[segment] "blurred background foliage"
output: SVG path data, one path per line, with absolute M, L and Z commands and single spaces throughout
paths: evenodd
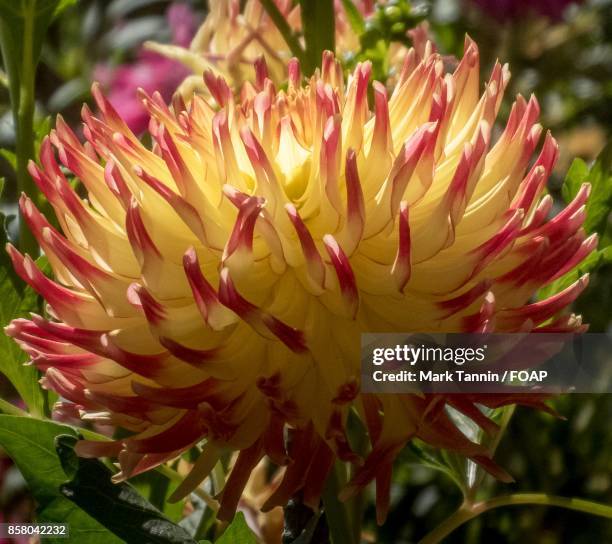
M 536 94 L 541 104 L 543 126 L 552 130 L 561 147 L 561 156 L 549 190 L 559 200 L 561 183 L 574 156 L 591 163 L 604 146 L 612 130 L 612 0 L 591 0 L 575 4 L 561 1 L 525 2 L 470 0 L 434 0 L 429 7 L 430 33 L 442 54 L 460 57 L 466 31 L 480 45 L 483 81 L 496 58 L 509 63 L 513 75 L 506 96 Z M 36 134 L 44 134 L 51 124 L 49 118 L 60 112 L 72 126 L 78 126 L 81 104 L 90 100 L 90 82 L 96 78 L 120 99 L 134 94 L 136 86 L 161 86 L 173 71 L 142 51 L 143 41 L 176 42 L 195 30 L 208 10 L 204 1 L 180 1 L 183 11 L 173 18 L 172 4 L 165 0 L 79 0 L 52 23 L 43 46 L 36 87 Z M 611 505 L 612 499 L 612 396 L 569 395 L 551 402 L 563 419 L 518 407 L 497 450 L 497 461 L 515 477 L 516 484 L 501 484 L 486 477 L 477 497 L 481 498 L 510 492 L 535 491 L 587 498 Z M 395 544 L 415 542 L 455 510 L 461 501 L 461 492 L 448 475 L 423 465 L 414 451 L 407 450 L 399 461 L 394 478 L 391 513 L 385 526 L 376 529 L 372 496 L 366 511 L 365 537 L 372 542 Z M 451 534 L 448 543 L 586 544 L 612 542 L 612 525 L 609 520 L 553 508 L 515 506 L 490 511 Z M 603 264 L 593 275 L 588 291 L 579 299 L 576 309 L 595 333 L 609 330 L 612 316 L 612 264 Z M 10 109 L 6 77 L 0 73 L 0 149 L 0 177 L 6 178 L 2 212 L 14 215 L 15 187 L 11 153 L 15 146 L 15 132 Z M 32 519 L 34 504 L 17 469 L 5 458 L 0 460 L 0 521 Z M 10 396 L 9 382 L 1 382 L 0 397 Z M 610 217 L 601 237 L 610 244 Z M 129 77 L 120 76 L 126 66 L 134 68 Z M 503 9 L 513 4 L 521 6 L 517 10 Z M 418 17 L 428 10 L 419 6 Z M 501 121 L 508 113 L 507 109 L 501 111 Z

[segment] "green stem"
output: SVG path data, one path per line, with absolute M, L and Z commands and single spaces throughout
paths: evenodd
M 359 491 L 346 505 L 350 512 L 350 520 L 352 525 L 354 541 L 358 543 L 361 541 L 362 527 L 363 513 L 365 504 L 363 491 Z
M 341 503 L 338 498 L 341 487 L 344 485 L 346 478 L 342 476 L 345 469 L 344 465 L 340 463 L 336 463 L 329 475 L 325 486 L 322 498 L 326 517 L 329 528 L 332 544 L 355 544 L 354 533 L 349 515 L 345 504 Z
M 335 10 L 333 0 L 300 0 L 301 16 L 306 47 L 304 71 L 306 75 L 310 75 L 321 62 L 323 51 L 327 50 L 335 52 Z
M 19 84 L 19 97 L 16 112 L 14 107 L 14 114 L 16 125 L 17 193 L 25 192 L 38 204 L 38 191 L 27 170 L 28 161 L 34 157 L 34 132 L 33 128 L 35 104 L 34 92 L 35 86 L 35 65 L 33 57 L 34 23 L 34 2 L 27 2 L 24 20 L 23 47 L 22 65 Z M 19 231 L 19 246 L 22 251 L 36 257 L 39 252 L 37 243 L 25 220 L 21 216 Z
M 214 493 L 220 493 L 225 485 L 226 481 L 226 476 L 222 460 L 219 460 L 215 465 L 211 474 L 213 486 Z
M 436 544 L 440 542 L 456 529 L 474 517 L 474 515 L 468 505 L 465 502 L 460 508 L 436 527 L 421 540 L 420 539 L 419 544 Z
M 203 512 L 199 523 L 197 527 L 194 535 L 194 539 L 198 541 L 204 538 L 206 534 L 215 522 L 215 516 L 216 512 L 210 508 L 206 508 Z
M 350 441 L 353 451 L 363 458 L 367 456 L 368 442 L 368 438 L 367 431 L 363 423 L 357 414 L 356 410 L 353 408 L 349 413 L 347 425 Z M 346 507 L 349 513 L 353 529 L 353 537 L 356 543 L 361 542 L 363 514 L 365 502 L 364 497 L 364 490 L 362 489 L 351 499 L 346 502 Z M 351 465 L 350 470 L 350 478 L 353 478 L 358 470 L 356 465 Z
M 217 512 L 219 508 L 219 503 L 210 495 L 199 486 L 193 490 L 193 493 L 203 500 L 209 508 L 215 512 Z M 181 483 L 184 478 L 177 472 L 168 466 L 166 465 L 159 465 L 155 470 L 166 477 L 171 481 L 177 483 Z
M 300 61 L 300 64 L 304 65 L 304 51 L 297 37 L 287 22 L 285 16 L 281 13 L 274 0 L 261 0 L 261 3 L 267 13 L 281 34 L 286 43 L 290 49 L 292 54 Z
M 453 514 L 422 539 L 419 544 L 438 544 L 452 532 L 463 524 L 485 512 L 500 507 L 518 505 L 530 505 L 553 506 L 581 512 L 607 518 L 612 520 L 612 506 L 602 504 L 581 499 L 555 496 L 539 493 L 524 493 L 507 495 L 498 497 L 472 504 L 465 503 Z
M 517 405 L 510 405 L 502 408 L 502 413 L 498 431 L 491 442 L 488 446 L 488 453 L 490 458 L 492 459 L 507 429 L 515 411 Z M 469 502 L 473 503 L 475 500 L 476 494 L 479 490 L 486 473 L 480 466 L 476 466 L 477 474 L 473 484 L 467 489 L 466 498 Z M 471 463 L 474 461 L 467 461 Z

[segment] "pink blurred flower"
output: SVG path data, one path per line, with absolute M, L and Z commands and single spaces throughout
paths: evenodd
M 11 473 L 18 473 L 13 461 L 5 454 L 0 452 L 0 523 L 28 523 L 33 521 L 33 517 L 34 503 L 25 486 L 25 482 L 21 485 L 7 485 L 7 481 L 11 479 Z M 30 544 L 32 537 L 26 536 L 15 536 L 10 538 L 6 537 L 0 537 L 0 544 Z
M 98 65 L 94 72 L 94 78 L 107 88 L 109 100 L 134 132 L 138 134 L 144 131 L 147 127 L 149 116 L 137 96 L 137 89 L 142 88 L 149 94 L 159 91 L 165 101 L 169 101 L 173 93 L 184 78 L 190 73 L 182 64 L 151 51 L 141 49 L 134 62 L 115 67 L 105 64 Z M 188 46 L 197 29 L 197 18 L 189 6 L 181 3 L 175 3 L 169 7 L 166 17 L 172 32 L 172 43 L 184 47 Z
M 471 0 L 489 15 L 502 22 L 513 19 L 519 19 L 528 17 L 534 15 L 540 15 L 555 20 L 561 20 L 566 8 L 573 3 L 580 3 L 575 0 Z

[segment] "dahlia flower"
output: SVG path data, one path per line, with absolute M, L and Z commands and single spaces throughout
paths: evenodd
M 597 244 L 581 230 L 589 187 L 585 183 L 572 203 L 550 220 L 551 197 L 542 193 L 558 153 L 555 141 L 548 133 L 535 160 L 531 160 L 541 138 L 537 99 L 517 97 L 502 134 L 494 141 L 491 132 L 509 76 L 508 67 L 496 64 L 480 97 L 478 48 L 467 38 L 463 57 L 454 73 L 444 73 L 442 58 L 427 47 L 422 58 L 410 49 L 393 90 L 373 81 L 373 106 L 367 104 L 370 64 L 360 63 L 345 83 L 338 60 L 326 52 L 320 70 L 303 82 L 297 61 L 289 61 L 287 90 L 276 89 L 263 62 L 257 65 L 257 79 L 235 95 L 223 79 L 207 71 L 203 77 L 213 99 L 195 95 L 187 108 L 177 99 L 170 110 L 158 94 L 140 96 L 150 116 L 151 150 L 133 135 L 96 86 L 92 88 L 100 113 L 83 108 L 85 143 L 81 143 L 62 118 L 41 145 L 40 166 L 30 163 L 30 173 L 55 210 L 62 232 L 55 229 L 24 194 L 20 209 L 49 259 L 56 280 L 43 275 L 31 258 L 7 247 L 17 273 L 48 300 L 49 315 L 15 320 L 7 329 L 45 375 L 41 383 L 62 397 L 58 410 L 78 412 L 84 420 L 109 423 L 125 429 L 124 438 L 103 442 L 84 440 L 77 445 L 79 455 L 118 458 L 118 481 L 155 467 L 198 445 L 201 454 L 173 497 L 183 497 L 204 479 L 224 452 L 240 452 L 220 495 L 219 519 L 230 519 L 252 470 L 264 456 L 287 469 L 263 509 L 285 504 L 297 491 L 315 509 L 329 470 L 336 459 L 357 464 L 356 475 L 341 495 L 346 498 L 375 479 L 379 522 L 388 509 L 393 459 L 411 438 L 464 455 L 502 479 L 510 477 L 492 462 L 485 447 L 469 440 L 454 424 L 445 407 L 455 407 L 491 434 L 497 427 L 478 407 L 517 403 L 545 407 L 538 397 L 516 395 L 382 395 L 360 393 L 360 333 L 369 332 L 584 331 L 580 318 L 563 311 L 587 285 L 586 277 L 545 301 L 531 302 L 534 291 L 578 264 Z M 353 451 L 346 432 L 349 410 L 363 420 L 372 447 L 363 460 Z M 88 199 L 78 196 L 56 159 L 86 187 Z

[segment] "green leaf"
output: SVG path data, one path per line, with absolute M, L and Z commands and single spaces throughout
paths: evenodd
M 352 29 L 355 34 L 360 35 L 365 31 L 365 22 L 363 17 L 361 13 L 352 0 L 342 0 L 342 5 L 345 11 L 347 18 Z
M 573 269 L 538 291 L 537 298 L 541 300 L 551 296 L 561 291 L 573 283 L 586 273 L 592 273 L 604 266 L 612 263 L 612 247 L 610 243 L 610 232 L 609 217 L 612 206 L 612 143 L 608 143 L 590 169 L 582 159 L 575 159 L 568 170 L 562 189 L 563 198 L 567 204 L 575 197 L 583 183 L 587 182 L 591 183 L 591 192 L 585 208 L 586 216 L 584 227 L 585 231 L 590 234 L 596 232 L 599 236 L 599 249 L 593 252 Z
M 568 171 L 562 189 L 562 196 L 566 202 L 570 202 L 576 195 L 582 183 L 587 182 L 591 183 L 591 192 L 586 207 L 586 219 L 583 227 L 587 233 L 597 232 L 602 236 L 607 226 L 608 216 L 612 207 L 612 141 L 601 152 L 590 170 L 582 159 L 575 159 Z
M 257 544 L 257 538 L 248 526 L 242 512 L 238 512 L 229 526 L 225 530 L 220 538 L 216 540 L 216 544 Z
M 181 527 L 168 520 L 162 513 L 136 491 L 132 485 L 125 482 L 115 484 L 111 481 L 112 473 L 103 463 L 95 459 L 86 459 L 78 458 L 72 449 L 77 438 L 69 435 L 57 438 L 57 450 L 63 467 L 70 481 L 60 486 L 61 493 L 68 499 L 73 502 L 113 533 L 126 542 L 142 544 L 196 544 L 195 540 Z
M 26 353 L 20 349 L 18 345 L 2 331 L 0 335 L 0 373 L 4 374 L 11 383 L 32 414 L 39 415 L 49 414 L 50 406 L 55 398 L 55 394 L 41 389 L 39 382 L 40 374 L 34 366 L 25 364 L 27 357 Z M 42 308 L 42 300 L 33 289 L 26 285 L 14 272 L 11 261 L 4 249 L 7 239 L 4 228 L 5 218 L 0 212 L 0 327 L 4 328 L 14 319 L 22 317 L 28 317 L 31 312 L 40 312 Z M 49 267 L 45 257 L 37 259 L 37 264 L 44 272 Z M 4 180 L 0 181 L 0 195 L 3 188 Z
M 68 8 L 72 6 L 77 4 L 78 0 L 59 0 L 59 2 L 56 8 L 55 9 L 53 16 L 57 17 L 64 11 Z
M 592 252 L 588 257 L 577 266 L 562 276 L 539 290 L 537 294 L 538 300 L 542 300 L 562 291 L 576 281 L 582 276 L 587 273 L 593 273 L 606 264 L 612 263 L 612 245 L 600 250 Z
M 39 156 L 40 146 L 44 137 L 48 135 L 51 129 L 52 121 L 51 116 L 46 116 L 42 118 L 35 120 L 34 125 L 34 138 L 35 156 Z
M 17 159 L 15 153 L 7 149 L 1 149 L 0 151 L 0 155 L 8 162 L 12 169 L 16 171 L 17 165 Z
M 67 426 L 28 417 L 23 417 L 0 415 L 0 443 L 4 449 L 15 462 L 26 480 L 30 489 L 39 503 L 44 504 L 58 496 L 58 488 L 65 480 L 65 475 L 55 453 L 54 440 L 57 435 L 64 434 L 76 435 L 73 429 Z
M 441 450 L 430 449 L 426 444 L 421 442 L 418 439 L 410 441 L 404 449 L 400 453 L 399 460 L 400 464 L 407 464 L 423 466 L 444 474 L 461 490 L 465 496 L 467 493 L 467 487 L 462 472 L 463 466 L 458 466 L 454 467 L 450 466 L 444 452 Z
M 25 403 L 32 414 L 41 415 L 46 414 L 50 402 L 48 393 L 41 388 L 38 382 L 40 376 L 36 367 L 24 365 L 27 356 L 12 339 L 0 332 L 0 372 L 7 377 Z M 40 297 L 14 273 L 11 262 L 4 250 L 3 244 L 4 232 L 0 237 L 0 302 L 0 326 L 5 327 L 14 319 L 28 316 L 30 312 L 40 312 Z
M 589 169 L 585 161 L 579 158 L 575 158 L 567 171 L 561 190 L 563 199 L 567 204 L 572 200 L 577 193 L 582 183 L 586 182 L 589 175 Z
M 320 518 L 323 514 L 322 510 L 318 510 L 310 519 L 302 532 L 291 544 L 309 544 L 312 542 L 318 527 Z
M 5 69 L 9 78 L 12 104 L 14 108 L 20 103 L 20 83 L 27 72 L 33 71 L 38 62 L 44 37 L 49 24 L 60 4 L 66 4 L 66 0 L 0 0 L 0 44 L 2 48 Z
M 170 494 L 170 482 L 167 477 L 155 471 L 148 471 L 130 479 L 130 482 L 138 491 L 142 495 L 165 515 L 169 519 L 174 522 L 178 522 L 183 517 L 184 501 L 168 502 L 168 498 Z
M 27 171 L 27 162 L 35 156 L 33 123 L 35 104 L 35 74 L 46 32 L 51 21 L 60 4 L 60 0 L 0 0 L 0 47 L 2 54 L 4 68 L 8 77 L 11 106 L 16 129 L 17 185 L 18 192 L 26 192 L 35 202 L 39 202 L 39 191 Z M 19 244 L 21 249 L 34 256 L 38 255 L 39 249 L 35 239 L 23 221 L 20 225 Z
M 348 474 L 345 467 L 342 462 L 336 461 L 326 480 L 321 498 L 329 530 L 329 534 L 333 543 L 356 544 L 357 540 L 354 529 L 351 523 L 350 515 L 347 502 L 341 502 L 339 498 L 340 491 L 346 486 Z M 302 532 L 296 539 L 305 534 Z
M 65 544 L 69 542 L 93 544 L 120 544 L 120 540 L 75 505 L 60 495 L 59 487 L 67 478 L 56 453 L 54 441 L 58 435 L 67 435 L 76 439 L 77 432 L 70 427 L 52 422 L 26 417 L 0 415 L 0 445 L 13 460 L 21 472 L 38 504 L 37 520 L 41 522 L 55 522 L 68 523 L 70 527 L 70 539 L 45 539 L 45 543 L 54 542 Z

